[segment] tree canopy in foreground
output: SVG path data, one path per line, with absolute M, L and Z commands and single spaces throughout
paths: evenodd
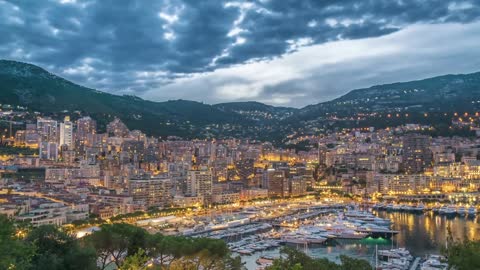
M 462 270 L 467 270 L 480 269 L 480 240 L 475 241 L 471 240 L 466 237 L 462 240 L 454 240 L 449 228 L 448 239 L 447 237 L 448 248 L 443 249 L 443 253 L 447 259 L 449 265 L 449 269 Z
M 203 238 L 190 238 L 179 236 L 165 236 L 161 234 L 151 234 L 141 228 L 124 223 L 108 224 L 102 225 L 100 230 L 80 239 L 75 238 L 73 234 L 67 232 L 60 227 L 48 225 L 27 229 L 20 228 L 17 223 L 5 217 L 0 215 L 0 269 L 19 270 L 82 270 L 113 269 L 133 270 L 150 269 L 186 269 L 221 270 L 225 269 L 238 270 L 244 269 L 239 257 L 232 257 L 226 243 L 222 240 Z
M 298 250 L 287 247 L 283 247 L 281 250 L 281 255 L 279 259 L 275 259 L 272 266 L 268 267 L 267 270 L 370 270 L 373 268 L 367 260 L 357 259 L 342 255 L 340 257 L 340 265 L 325 258 L 313 258 Z

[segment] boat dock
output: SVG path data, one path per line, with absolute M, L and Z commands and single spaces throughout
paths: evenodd
M 411 266 L 409 269 L 412 270 L 416 270 L 418 267 L 421 259 L 420 257 L 416 257 Z

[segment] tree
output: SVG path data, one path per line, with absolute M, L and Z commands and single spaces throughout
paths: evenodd
M 147 267 L 148 258 L 145 254 L 145 252 L 143 249 L 139 249 L 139 251 L 135 254 L 127 257 L 124 261 L 119 270 L 139 270 L 146 269 Z
M 125 257 L 133 255 L 146 246 L 148 233 L 144 229 L 131 225 L 123 223 L 118 223 L 114 224 L 103 224 L 100 231 L 95 232 L 86 238 L 86 241 L 90 243 L 95 248 L 97 256 L 99 260 L 99 267 L 104 270 L 110 263 L 110 258 L 113 258 L 113 263 L 118 267 L 120 267 Z
M 244 267 L 239 257 L 233 258 L 230 256 L 230 252 L 224 241 L 220 240 L 204 238 L 191 238 L 175 236 L 166 236 L 159 234 L 155 234 L 149 237 L 146 252 L 148 256 L 156 258 L 156 264 L 167 269 L 203 269 L 207 270 L 222 269 L 240 270 Z
M 25 240 L 28 243 L 35 246 L 36 252 L 32 258 L 32 267 L 29 269 L 42 270 L 54 270 L 58 269 L 73 270 L 81 270 L 96 269 L 96 262 L 95 251 L 90 247 L 86 245 L 82 245 L 74 236 L 70 235 L 56 227 L 51 225 L 46 225 L 33 229 L 27 236 Z
M 17 270 L 86 270 L 111 267 L 126 270 L 161 269 L 166 269 L 239 270 L 243 269 L 243 265 L 239 257 L 232 258 L 226 243 L 222 240 L 203 238 L 190 238 L 157 234 L 151 235 L 144 229 L 127 224 L 105 224 L 101 226 L 101 230 L 81 239 L 77 239 L 62 229 L 51 225 L 41 226 L 30 231 L 23 240 L 22 236 L 26 230 L 19 231 L 20 223 L 15 223 L 0 215 L 0 269 Z
M 4 215 L 0 215 L 0 269 L 10 269 L 21 270 L 28 269 L 31 265 L 31 260 L 35 250 L 34 246 L 28 243 L 24 242 L 21 238 L 23 234 L 20 229 L 15 226 L 14 222 Z
M 480 269 L 480 241 L 473 241 L 466 238 L 462 241 L 454 240 L 450 229 L 448 229 L 448 236 L 447 240 L 448 244 L 448 248 L 443 249 L 442 253 L 446 256 L 449 265 L 449 269 L 461 270 Z
M 373 267 L 368 262 L 364 260 L 351 258 L 347 256 L 340 256 L 341 264 L 337 264 L 324 258 L 312 258 L 308 256 L 304 253 L 300 251 L 287 247 L 281 248 L 281 255 L 279 259 L 274 260 L 273 265 L 267 268 L 269 270 L 369 270 Z
M 344 270 L 368 270 L 372 269 L 372 267 L 369 262 L 361 259 L 357 259 L 353 258 L 343 255 L 340 256 L 341 264 L 341 269 Z
M 241 261 L 241 257 L 239 256 L 233 257 L 229 256 L 226 260 L 226 269 L 239 270 L 245 269 L 244 268 L 244 264 L 246 264 Z
M 148 238 L 148 244 L 147 242 L 148 247 L 147 249 L 149 257 L 150 256 L 155 257 L 158 261 L 160 265 L 165 265 L 170 257 L 170 247 L 171 249 L 173 242 L 169 241 L 168 236 L 163 236 L 162 234 L 158 233 L 157 233 Z

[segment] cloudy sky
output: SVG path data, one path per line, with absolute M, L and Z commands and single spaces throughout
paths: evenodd
M 132 94 L 151 100 L 187 99 L 211 103 L 253 100 L 275 105 L 300 107 L 334 98 L 352 89 L 384 83 L 411 80 L 450 73 L 464 73 L 480 71 L 480 0 L 459 1 L 439 0 L 262 0 L 243 1 L 199 0 L 118 1 L 114 0 L 42 0 L 6 1 L 0 0 L 0 58 L 29 62 L 40 65 L 50 71 L 82 85 L 117 94 Z

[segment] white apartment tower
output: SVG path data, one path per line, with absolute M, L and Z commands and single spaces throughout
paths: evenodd
M 66 116 L 63 123 L 60 124 L 60 146 L 67 145 L 70 150 L 73 148 L 73 124 L 70 120 L 70 116 Z
M 208 204 L 211 202 L 212 194 L 213 178 L 211 172 L 207 170 L 189 170 L 187 177 L 187 195 L 194 197 L 203 197 L 204 201 L 204 204 Z

